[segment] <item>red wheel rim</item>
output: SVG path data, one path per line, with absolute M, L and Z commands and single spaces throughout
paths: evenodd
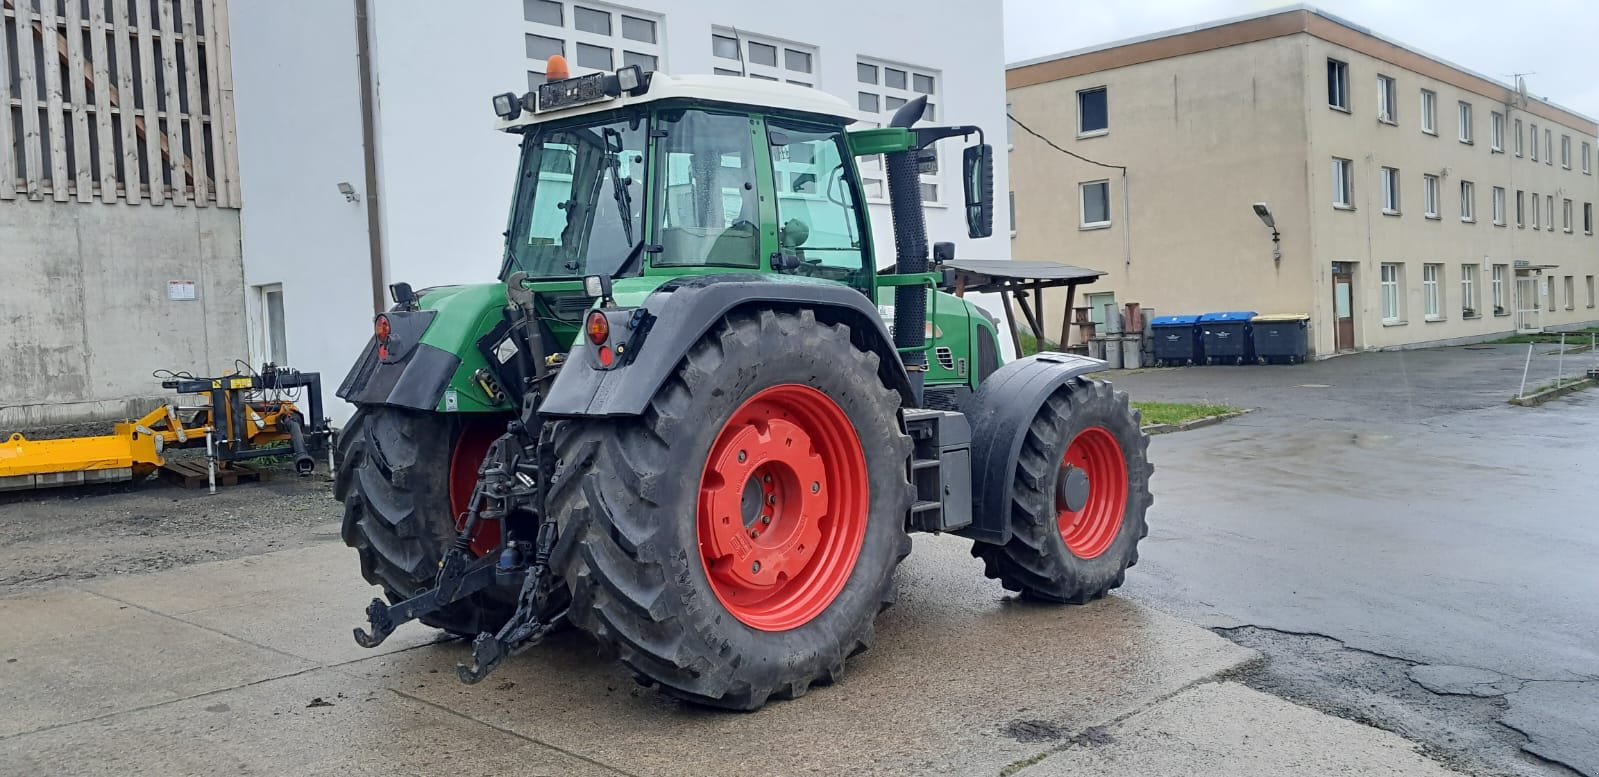
M 479 477 L 478 471 L 492 445 L 506 430 L 502 419 L 486 420 L 468 421 L 457 435 L 451 454 L 449 477 L 449 491 L 450 507 L 457 532 L 464 528 L 471 497 Z M 492 551 L 499 543 L 499 529 L 497 520 L 480 520 L 472 538 L 470 547 L 473 553 L 480 557 Z
M 819 390 L 798 384 L 783 384 L 760 391 L 735 410 L 712 444 L 702 476 L 697 511 L 697 532 L 703 565 L 715 596 L 734 617 L 751 628 L 772 632 L 795 629 L 817 618 L 838 597 L 854 569 L 864 541 L 869 509 L 869 481 L 863 452 L 851 421 L 838 405 Z
M 1071 511 L 1057 501 L 1058 527 L 1067 549 L 1078 558 L 1093 559 L 1104 553 L 1115 540 L 1125 515 L 1128 495 L 1128 482 L 1126 466 L 1120 445 L 1109 431 L 1100 427 L 1091 427 L 1078 433 L 1069 444 L 1062 462 L 1063 475 L 1070 467 L 1079 470 L 1087 477 L 1088 491 L 1087 499 L 1080 510 Z

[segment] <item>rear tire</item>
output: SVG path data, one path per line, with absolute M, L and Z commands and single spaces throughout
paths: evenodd
M 458 534 L 451 502 L 451 465 L 458 447 L 471 444 L 470 422 L 493 423 L 484 419 L 469 419 L 386 406 L 361 406 L 340 434 L 335 494 L 345 507 L 341 534 L 346 544 L 358 551 L 363 578 L 382 589 L 391 603 L 401 601 L 432 587 L 443 555 Z M 499 629 L 514 610 L 514 590 L 510 595 L 482 592 L 419 619 L 425 624 L 465 637 Z
M 1039 409 L 1027 431 L 1013 479 L 1010 541 L 1003 545 L 975 543 L 971 554 L 985 561 L 985 575 L 999 580 L 1005 588 L 1039 600 L 1079 604 L 1097 599 L 1123 583 L 1126 569 L 1137 563 L 1137 543 L 1147 534 L 1146 511 L 1152 501 L 1147 484 L 1153 469 L 1147 458 L 1148 436 L 1141 431 L 1139 413 L 1130 408 L 1126 394 L 1114 391 L 1108 383 L 1079 377 L 1052 393 Z M 1067 510 L 1058 491 L 1068 463 L 1086 474 L 1088 487 L 1085 505 L 1078 511 Z
M 730 318 L 695 345 L 638 418 L 570 422 L 557 434 L 557 467 L 549 507 L 562 529 L 554 562 L 571 589 L 570 619 L 610 649 L 645 683 L 691 702 L 740 710 L 755 710 L 771 698 L 792 698 L 841 676 L 846 658 L 867 648 L 874 636 L 873 618 L 896 599 L 894 569 L 911 548 L 903 523 L 913 497 L 906 466 L 911 446 L 899 420 L 900 397 L 877 377 L 878 356 L 852 345 L 848 327 L 819 323 L 808 309 L 793 313 L 766 310 Z M 761 522 L 769 504 L 771 523 Z

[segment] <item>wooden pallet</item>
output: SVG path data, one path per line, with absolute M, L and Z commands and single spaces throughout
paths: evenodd
M 161 474 L 164 479 L 190 489 L 207 487 L 209 481 L 207 467 L 203 459 L 169 461 L 162 467 Z M 216 473 L 216 482 L 218 486 L 232 486 L 242 482 L 264 482 L 271 479 L 271 471 L 242 464 L 223 465 L 219 464 Z

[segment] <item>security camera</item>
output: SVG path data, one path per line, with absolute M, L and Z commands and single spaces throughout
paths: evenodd
M 338 191 L 344 196 L 347 201 L 353 203 L 359 201 L 359 196 L 352 185 L 348 182 L 338 182 L 337 187 Z

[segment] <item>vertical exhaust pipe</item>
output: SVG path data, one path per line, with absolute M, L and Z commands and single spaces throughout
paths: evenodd
M 903 151 L 885 154 L 896 254 L 896 274 L 924 273 L 927 269 L 928 249 L 924 211 L 922 206 L 917 151 Z M 896 348 L 914 348 L 923 345 L 926 325 L 926 288 L 919 286 L 902 286 L 895 289 L 894 339 Z M 902 352 L 902 359 L 910 378 L 917 404 L 921 404 L 927 361 L 924 351 Z M 897 110 L 889 123 L 890 127 L 909 128 L 922 118 L 926 105 L 926 96 L 910 101 Z

